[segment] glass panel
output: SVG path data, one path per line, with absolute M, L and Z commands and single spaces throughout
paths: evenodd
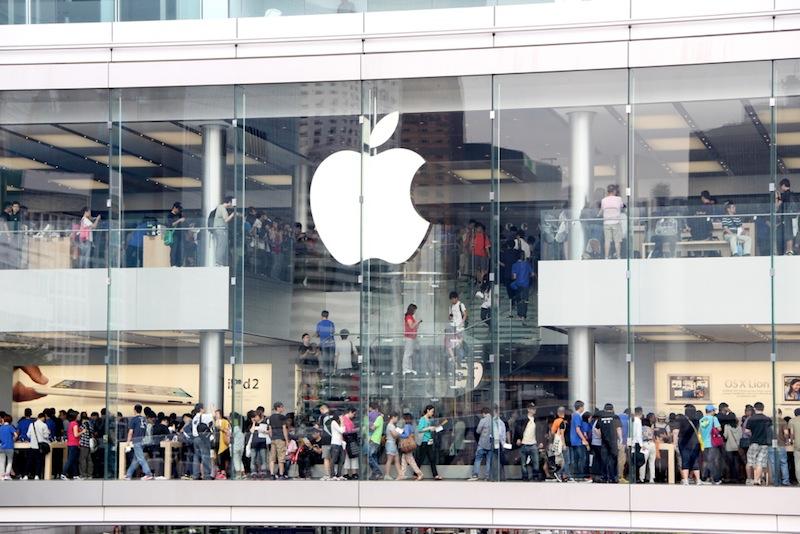
M 35 24 L 48 23 L 91 22 L 113 21 L 114 0 L 31 0 L 31 22 Z M 24 2 L 20 2 L 22 10 L 22 21 L 24 21 Z
M 800 351 L 796 342 L 800 333 L 800 317 L 796 316 L 796 307 L 790 297 L 795 278 L 792 274 L 796 260 L 791 256 L 796 253 L 799 242 L 797 238 L 798 214 L 800 210 L 796 190 L 800 181 L 800 60 L 774 62 L 774 91 L 776 102 L 770 122 L 772 138 L 776 140 L 773 167 L 777 190 L 775 200 L 775 238 L 774 261 L 775 276 L 773 280 L 774 310 L 773 349 L 777 356 L 773 369 L 775 404 L 775 430 L 776 448 L 769 460 L 770 473 L 773 484 L 797 483 L 800 479 L 800 373 L 798 369 Z
M 26 15 L 25 0 L 7 0 L 0 3 L 0 25 L 11 24 L 24 24 Z
M 302 1 L 288 0 L 238 0 L 240 4 L 238 17 L 272 17 L 311 14 L 352 13 L 365 11 L 367 0 L 306 0 Z
M 278 465 L 269 465 L 262 424 L 272 417 L 272 446 L 284 438 L 275 403 L 282 403 L 281 413 L 288 417 L 287 431 L 291 442 L 307 438 L 309 446 L 287 473 L 293 477 L 354 476 L 358 474 L 358 443 L 353 444 L 354 459 L 345 455 L 340 431 L 330 429 L 334 419 L 347 428 L 349 441 L 359 423 L 361 344 L 357 256 L 346 255 L 349 243 L 359 243 L 358 196 L 346 197 L 344 193 L 357 191 L 361 170 L 359 153 L 361 85 L 357 82 L 322 82 L 312 83 L 242 87 L 240 97 L 244 155 L 245 193 L 243 293 L 243 408 L 246 412 L 245 433 L 255 449 L 251 458 L 244 458 L 243 470 L 253 478 L 285 473 L 282 454 Z M 335 465 L 331 471 L 331 454 Z
M 112 202 L 118 213 L 116 249 L 119 260 L 110 273 L 109 336 L 117 341 L 109 372 L 109 409 L 116 414 L 112 435 L 122 443 L 111 458 L 113 478 L 141 474 L 167 477 L 220 478 L 232 470 L 230 459 L 233 366 L 229 364 L 235 332 L 230 324 L 230 285 L 236 271 L 240 218 L 236 210 L 235 151 L 237 136 L 232 120 L 234 112 L 234 87 L 210 87 L 134 89 L 116 90 L 112 101 L 115 141 L 110 161 L 119 184 Z M 219 430 L 219 439 L 212 440 L 214 429 Z M 184 425 L 194 417 L 196 425 Z
M 514 435 L 509 463 L 521 478 L 617 480 L 624 477 L 625 450 L 618 447 L 618 434 L 628 431 L 628 374 L 627 370 L 625 261 L 628 240 L 625 234 L 627 170 L 627 71 L 609 71 L 499 76 L 495 78 L 496 127 L 499 152 L 500 252 L 497 319 L 498 326 L 501 402 L 513 420 Z M 601 294 L 584 295 L 585 287 L 604 288 Z
M 106 308 L 107 291 L 106 270 L 108 171 L 89 158 L 108 152 L 108 92 L 103 90 L 0 92 L 0 194 L 4 208 L 0 223 L 0 282 L 11 305 L 0 318 L 2 360 L 6 372 L 10 413 L 21 432 L 20 448 L 31 448 L 31 463 L 16 472 L 27 477 L 100 476 L 103 468 L 103 426 L 98 415 L 105 402 Z M 101 447 L 89 456 L 96 461 L 78 464 L 79 444 L 67 439 L 67 425 L 87 426 Z M 30 447 L 38 440 L 52 440 L 52 469 L 47 467 L 37 447 Z M 38 422 L 29 436 L 30 421 L 45 412 L 46 426 Z M 76 447 L 68 459 L 67 445 Z
M 367 11 L 411 10 L 470 7 L 485 6 L 495 5 L 495 0 L 395 0 L 368 0 Z
M 751 449 L 750 463 L 762 463 L 772 440 L 758 419 L 773 415 L 770 267 L 771 222 L 770 126 L 771 63 L 752 63 L 640 69 L 632 70 L 632 123 L 634 216 L 631 225 L 637 243 L 631 254 L 630 318 L 635 345 L 635 406 L 642 406 L 644 415 L 654 414 L 654 444 L 640 444 L 649 461 L 639 476 L 649 481 L 653 446 L 660 449 L 654 471 L 655 479 L 672 483 L 742 483 L 753 478 L 753 470 L 744 468 L 750 444 L 759 443 L 766 447 Z M 756 402 L 763 402 L 767 416 L 751 415 Z M 677 468 L 670 472 L 669 459 L 674 458 Z M 751 417 L 752 423 L 742 424 L 742 416 Z
M 119 0 L 119 7 L 118 20 L 123 21 L 170 20 L 193 19 L 203 18 L 203 0 Z M 224 5 L 224 1 L 219 3 Z
M 481 312 L 489 278 L 492 241 L 490 198 L 492 174 L 491 79 L 484 77 L 415 80 L 390 80 L 364 84 L 365 126 L 370 145 L 365 144 L 362 192 L 365 207 L 362 216 L 362 343 L 365 364 L 362 393 L 372 409 L 363 426 L 365 440 L 378 412 L 398 416 L 394 424 L 402 430 L 406 423 L 418 431 L 419 448 L 417 455 L 425 477 L 468 478 L 476 450 L 475 429 L 480 425 L 486 467 L 475 475 L 496 479 L 501 473 L 489 469 L 489 459 L 499 454 L 489 439 L 493 411 L 498 428 L 505 416 L 495 404 L 491 324 L 489 316 Z M 374 463 L 369 473 L 377 478 L 379 471 Z M 390 465 L 389 474 L 396 477 L 397 468 Z M 371 439 L 374 444 L 381 433 L 376 430 Z M 484 409 L 486 421 L 479 424 Z

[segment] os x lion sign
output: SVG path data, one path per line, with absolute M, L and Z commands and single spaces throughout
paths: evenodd
M 326 158 L 316 169 L 310 187 L 310 205 L 316 229 L 330 254 L 341 264 L 354 265 L 362 261 L 359 236 L 363 241 L 363 259 L 377 258 L 393 264 L 404 263 L 414 254 L 428 231 L 430 224 L 417 213 L 411 201 L 411 183 L 416 172 L 426 161 L 418 154 L 405 148 L 396 148 L 363 157 L 359 152 L 346 150 L 337 152 Z M 381 119 L 369 135 L 368 144 L 371 149 L 376 149 L 387 141 L 396 130 L 399 120 L 399 112 L 392 112 Z M 363 210 L 363 228 L 361 222 L 361 210 Z

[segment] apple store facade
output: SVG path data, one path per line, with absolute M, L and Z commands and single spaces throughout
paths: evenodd
M 0 245 L 6 311 L 0 316 L 0 407 L 16 421 L 49 409 L 94 413 L 98 443 L 91 477 L 110 479 L 123 475 L 128 420 L 136 403 L 152 408 L 152 423 L 170 426 L 200 403 L 227 418 L 232 426 L 232 461 L 220 464 L 230 479 L 258 469 L 239 433 L 249 433 L 256 409 L 283 403 L 298 444 L 317 439 L 322 404 L 341 414 L 354 408 L 363 447 L 343 467 L 350 475 L 375 476 L 368 460 L 375 409 L 420 427 L 417 456 L 425 478 L 469 479 L 480 441 L 476 431 L 484 411 L 497 414 L 507 432 L 493 431 L 492 468 L 477 473 L 491 480 L 550 477 L 564 466 L 546 458 L 559 408 L 582 400 L 590 415 L 611 402 L 627 433 L 639 406 L 650 428 L 665 430 L 685 406 L 728 405 L 736 420 L 760 401 L 777 428 L 800 404 L 800 288 L 796 268 L 800 178 L 800 60 L 782 60 L 603 70 L 250 85 L 0 91 L 0 194 L 7 205 Z M 639 473 L 632 430 L 619 463 L 619 475 L 631 481 L 679 482 L 666 434 L 655 464 Z M 781 484 L 781 460 L 789 466 L 786 483 L 798 482 L 778 431 L 770 442 L 770 483 Z M 746 483 L 737 445 L 721 465 L 728 483 Z M 321 457 L 305 472 L 291 464 L 292 476 L 325 476 Z M 537 465 L 523 453 L 523 439 L 542 451 Z M 384 475 L 387 449 L 378 436 L 376 458 Z M 177 454 L 169 477 L 187 475 Z M 535 432 L 525 433 L 530 406 L 535 406 Z

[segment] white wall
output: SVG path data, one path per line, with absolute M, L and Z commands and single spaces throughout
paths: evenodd
M 75 332 L 105 331 L 108 326 L 115 330 L 228 330 L 229 288 L 228 267 L 210 268 L 170 268 L 118 269 L 111 272 L 111 286 L 108 285 L 108 270 L 104 269 L 0 270 L 0 283 L 7 306 L 0 316 L 0 332 Z M 111 292 L 110 306 L 108 300 L 109 288 Z M 107 312 L 111 308 L 110 322 Z

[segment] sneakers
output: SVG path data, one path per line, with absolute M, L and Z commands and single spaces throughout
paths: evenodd
M 142 476 L 141 480 L 153 480 L 154 477 L 151 475 L 146 475 Z
M 711 483 L 707 481 L 705 481 L 701 479 L 700 479 L 696 481 L 697 486 L 698 485 L 711 485 Z
M 192 477 L 190 475 L 186 474 L 185 474 L 180 478 L 183 480 L 192 480 Z
M 123 480 L 128 481 L 132 480 L 130 479 L 132 478 L 131 477 L 127 476 L 127 475 L 123 477 Z
M 553 474 L 555 480 L 559 482 L 563 482 L 563 479 L 561 475 L 557 472 L 555 472 L 554 475 Z
M 618 483 L 623 484 L 627 484 L 630 482 L 625 478 L 623 477 L 618 480 Z
M 62 474 L 60 476 L 61 481 L 62 480 L 68 480 L 68 477 L 66 475 Z
M 472 475 L 471 477 L 466 480 L 469 481 L 478 481 L 479 479 L 480 478 L 476 475 Z
M 325 475 L 320 478 L 320 481 L 329 481 L 333 479 L 329 476 Z
M 685 486 L 689 486 L 689 480 L 687 479 L 682 479 L 681 482 L 681 484 Z

